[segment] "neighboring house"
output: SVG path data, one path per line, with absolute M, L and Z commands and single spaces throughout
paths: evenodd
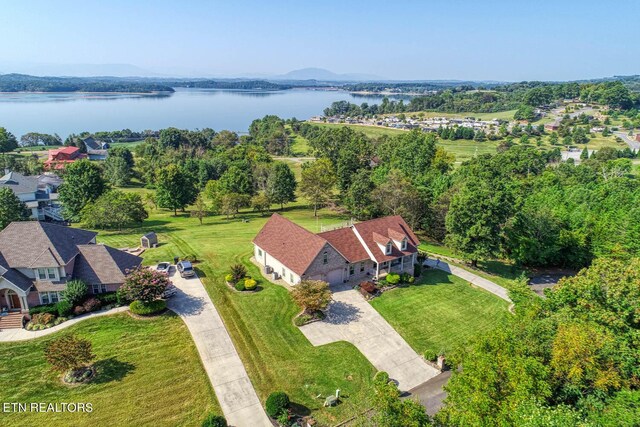
M 109 144 L 105 142 L 99 141 L 94 138 L 90 136 L 90 137 L 83 139 L 86 149 L 89 160 L 106 160 L 108 154 Z
M 142 258 L 130 254 L 101 244 L 96 244 L 96 233 L 89 231 L 43 222 L 26 221 L 12 223 L 0 232 L 0 309 L 26 313 L 30 307 L 59 301 L 68 281 L 78 278 L 88 284 L 90 293 L 96 294 L 115 290 L 124 283 L 126 272 L 141 265 Z
M 87 154 L 81 153 L 79 148 L 71 146 L 57 149 L 52 149 L 48 151 L 48 159 L 44 163 L 44 168 L 48 170 L 54 169 L 56 170 L 60 170 L 65 168 L 67 164 L 72 163 L 81 159 L 87 158 Z
M 58 203 L 58 196 L 57 189 L 63 181 L 56 175 L 48 173 L 37 176 L 27 176 L 14 172 L 8 172 L 0 178 L 0 188 L 5 187 L 11 189 L 22 202 L 24 202 L 31 213 L 30 218 L 37 220 L 46 220 L 63 221 L 60 206 Z
M 544 125 L 544 129 L 547 131 L 556 131 L 558 130 L 560 126 L 558 122 L 552 122 Z
M 301 227 L 278 214 L 274 214 L 253 240 L 255 260 L 270 274 L 275 273 L 290 285 L 294 285 L 305 279 L 322 280 L 334 285 L 349 281 L 382 278 L 390 272 L 405 272 L 413 274 L 419 240 L 401 216 L 392 216 L 366 221 L 347 227 L 321 233 L 315 234 Z
M 635 135 L 637 136 L 635 137 L 636 141 L 640 142 L 640 133 Z

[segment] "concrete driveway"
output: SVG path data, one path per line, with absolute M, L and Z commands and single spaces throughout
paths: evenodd
M 338 341 L 348 341 L 356 346 L 378 370 L 386 371 L 392 379 L 398 382 L 400 390 L 408 391 L 422 384 L 439 374 L 438 370 L 425 362 L 374 308 L 357 292 L 348 285 L 342 285 L 338 287 L 332 287 L 333 300 L 329 306 L 327 317 L 323 321 L 312 323 L 299 328 L 314 346 L 318 346 Z
M 173 267 L 170 278 L 178 291 L 168 302 L 168 307 L 182 318 L 190 331 L 201 358 L 203 364 L 229 426 L 242 427 L 264 426 L 273 427 L 266 414 L 221 318 L 199 278 L 182 279 Z M 198 389 L 192 391 L 198 394 Z

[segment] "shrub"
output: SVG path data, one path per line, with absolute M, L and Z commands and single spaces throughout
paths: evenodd
M 94 297 L 92 297 L 85 301 L 83 305 L 84 308 L 86 312 L 91 312 L 99 309 L 102 305 L 100 300 Z
M 225 275 L 225 281 L 229 283 L 232 283 L 233 281 L 233 276 L 230 272 L 229 274 Z
M 401 278 L 400 275 L 393 273 L 391 273 L 386 276 L 386 282 L 392 285 L 398 284 L 399 283 Z
M 244 286 L 246 290 L 254 290 L 257 286 L 257 281 L 254 279 L 250 278 L 246 278 L 244 281 Z
M 289 398 L 287 394 L 283 392 L 272 392 L 268 397 L 265 404 L 265 409 L 268 415 L 275 418 L 288 408 L 290 402 Z
M 160 312 L 166 309 L 166 301 L 162 300 L 154 300 L 154 301 L 146 303 L 142 301 L 135 301 L 130 304 L 130 308 L 131 312 L 138 315 L 145 316 L 155 314 Z
M 120 301 L 141 301 L 149 303 L 161 297 L 165 291 L 169 283 L 169 278 L 163 273 L 147 268 L 138 268 L 131 271 L 125 279 L 125 283 L 120 287 L 119 292 L 120 296 L 118 297 Z
M 303 314 L 299 316 L 294 318 L 294 325 L 298 326 L 302 326 L 306 324 L 314 318 L 311 315 L 307 314 Z
M 193 254 L 189 254 L 182 257 L 183 262 L 184 261 L 188 261 L 192 263 L 194 263 L 198 261 L 197 256 Z
M 411 276 L 410 274 L 406 273 L 402 273 L 400 277 L 400 282 L 403 283 L 408 283 Z
M 233 278 L 232 282 L 236 283 L 237 282 L 245 277 L 247 273 L 247 270 L 245 266 L 241 264 L 235 264 L 230 267 L 230 272 Z
M 414 265 L 414 277 L 420 277 L 422 273 L 422 265 L 418 263 L 417 263 L 415 264 Z
M 122 306 L 130 304 L 132 301 L 128 299 L 127 292 L 121 288 L 120 288 L 116 291 L 116 295 L 117 305 Z
M 50 303 L 52 304 L 47 304 L 35 306 L 29 309 L 29 312 L 30 316 L 34 316 L 35 314 L 44 313 L 48 313 L 55 316 L 58 312 L 57 307 L 57 303 Z
M 58 316 L 63 317 L 67 317 L 71 315 L 73 311 L 73 306 L 70 302 L 66 300 L 62 300 L 57 303 L 57 310 Z
M 36 325 L 46 325 L 52 323 L 55 319 L 55 315 L 54 315 L 50 313 L 38 313 L 32 316 L 31 322 Z
M 63 294 L 64 299 L 68 301 L 71 306 L 74 306 L 82 304 L 88 292 L 88 287 L 86 283 L 80 280 L 72 280 L 67 283 L 66 289 Z
M 386 384 L 388 383 L 390 379 L 388 373 L 384 371 L 378 371 L 374 376 L 374 384 Z
M 315 280 L 302 280 L 299 284 L 295 286 L 292 292 L 292 296 L 295 302 L 302 308 L 306 310 L 315 311 L 321 310 L 327 307 L 331 299 L 331 293 L 327 282 Z
M 96 298 L 101 302 L 103 306 L 112 305 L 118 304 L 117 293 L 115 292 L 105 292 L 107 293 L 96 294 L 95 297 Z
M 76 335 L 71 334 L 52 340 L 45 349 L 45 358 L 54 370 L 62 372 L 73 370 L 78 370 L 93 360 L 95 356 L 92 352 L 92 345 L 89 340 L 77 337 Z
M 409 277 L 408 282 L 409 284 L 413 284 L 415 281 L 415 277 Z
M 86 311 L 83 306 L 75 306 L 73 310 L 74 315 L 78 316 L 83 314 L 87 312 Z
M 209 414 L 202 424 L 202 427 L 227 427 L 227 424 L 228 425 L 226 420 L 223 416 L 215 414 Z
M 235 285 L 235 289 L 239 291 L 244 291 L 245 289 L 245 287 L 244 280 L 239 280 Z
M 426 360 L 431 361 L 436 361 L 438 355 L 435 351 L 431 350 L 426 350 L 423 355 Z

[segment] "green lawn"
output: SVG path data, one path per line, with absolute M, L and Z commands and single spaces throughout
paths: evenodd
M 0 344 L 0 382 L 0 402 L 83 402 L 93 404 L 93 413 L 2 413 L 0 425 L 82 426 L 108 425 L 117 426 L 131 425 L 144 426 L 198 426 L 209 411 L 221 412 L 188 330 L 180 318 L 170 314 L 149 320 L 136 320 L 125 314 L 86 320 L 54 335 L 24 342 Z M 51 371 L 44 358 L 43 350 L 46 344 L 58 335 L 73 332 L 91 340 L 96 358 L 97 377 L 90 383 L 74 387 L 63 385 L 58 374 Z
M 438 270 L 427 270 L 417 285 L 392 290 L 373 300 L 372 305 L 407 341 L 420 355 L 427 350 L 438 352 L 449 352 L 465 344 L 469 339 L 494 327 L 508 317 L 508 303 L 483 290 L 471 287 L 468 283 L 457 277 Z

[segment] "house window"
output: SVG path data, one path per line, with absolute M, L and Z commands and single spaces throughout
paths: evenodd
M 60 296 L 58 292 L 41 292 L 39 293 L 41 304 L 57 303 L 60 299 Z
M 47 274 L 50 280 L 51 279 L 56 279 L 57 277 L 56 273 L 56 269 L 54 268 L 48 268 L 47 270 Z
M 324 252 L 323 253 L 323 264 L 327 264 L 328 262 L 328 255 L 326 251 Z
M 260 257 L 263 255 L 262 250 L 258 248 L 257 250 L 259 258 Z
M 46 280 L 47 276 L 46 275 L 46 270 L 43 268 L 39 268 L 37 269 L 38 279 L 41 280 Z
M 294 277 L 292 273 L 290 273 L 290 281 L 293 285 L 294 281 Z
M 283 266 L 282 268 L 282 276 L 283 278 L 286 277 L 286 270 Z
M 388 242 L 386 246 L 386 249 L 385 254 L 389 255 L 390 253 L 391 255 L 392 249 L 392 243 L 390 242 Z
M 50 292 L 49 295 L 51 302 L 52 303 L 56 303 L 60 300 L 58 292 Z
M 349 268 L 349 275 L 354 275 L 355 271 L 354 265 L 350 265 Z
M 40 295 L 40 299 L 42 304 L 49 304 L 50 302 L 48 294 L 48 292 L 42 292 L 38 295 Z
M 93 284 L 92 287 L 92 293 L 94 294 L 105 293 L 107 292 L 107 288 L 105 284 Z
M 407 248 L 407 239 L 403 239 L 401 244 L 401 248 L 402 250 L 406 250 Z
M 362 262 L 360 264 L 360 272 L 364 272 L 365 268 L 365 264 L 366 263 Z

